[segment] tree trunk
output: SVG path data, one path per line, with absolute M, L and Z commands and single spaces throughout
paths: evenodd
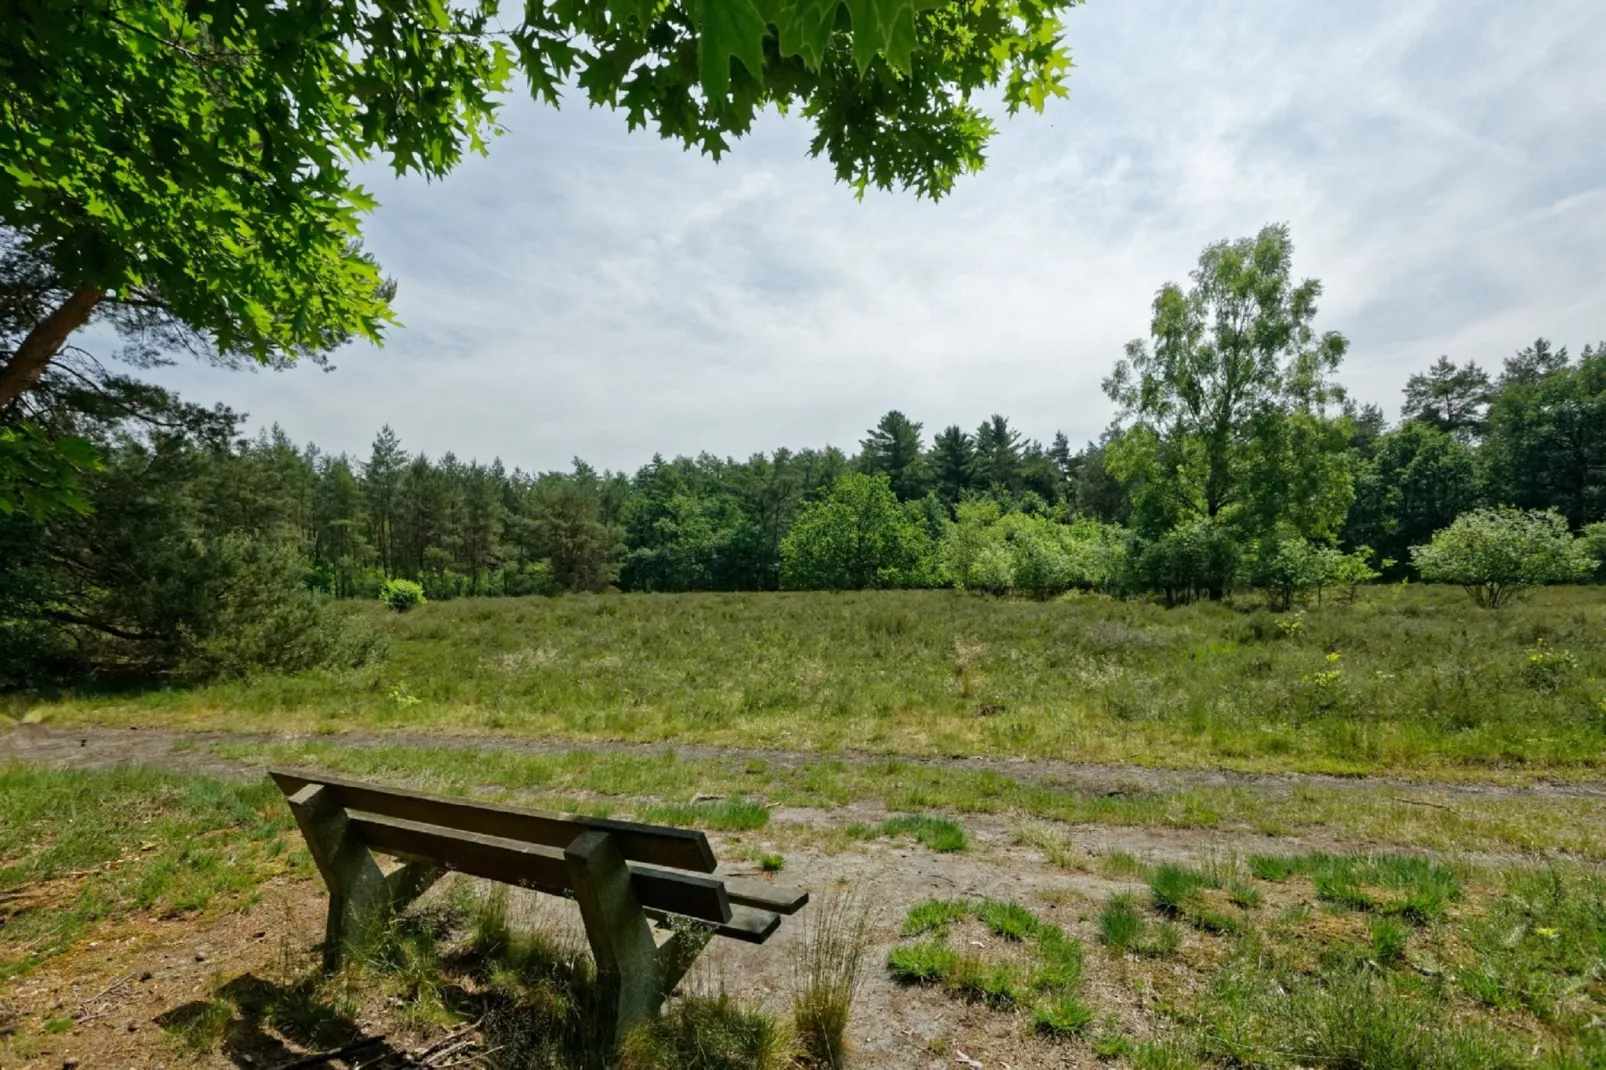
M 85 323 L 104 295 L 98 288 L 81 287 L 70 295 L 65 302 L 34 326 L 4 366 L 0 368 L 0 410 L 4 409 L 24 393 L 34 388 L 51 360 L 57 355 L 72 332 Z

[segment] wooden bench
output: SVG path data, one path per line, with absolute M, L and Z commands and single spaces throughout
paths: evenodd
M 717 864 L 706 836 L 700 831 L 481 803 L 299 770 L 276 770 L 269 773 L 284 794 L 329 892 L 325 957 L 328 968 L 338 966 L 343 949 L 373 935 L 379 925 L 450 870 L 576 900 L 595 961 L 605 1024 L 614 1043 L 635 1023 L 655 1015 L 711 934 L 761 944 L 777 929 L 782 914 L 792 914 L 808 902 L 808 892 L 751 880 L 711 876 Z M 385 875 L 374 858 L 375 852 L 401 859 L 402 866 Z M 661 945 L 655 939 L 649 917 L 674 930 Z M 675 924 L 675 919 L 690 919 L 702 925 Z

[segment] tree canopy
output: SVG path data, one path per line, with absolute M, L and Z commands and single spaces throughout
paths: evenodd
M 1202 252 L 1188 288 L 1166 283 L 1154 297 L 1150 341 L 1132 340 L 1103 388 L 1132 426 L 1115 448 L 1114 468 L 1132 489 L 1140 527 L 1161 532 L 1197 516 L 1213 521 L 1231 510 L 1253 506 L 1270 523 L 1292 510 L 1306 535 L 1333 535 L 1349 504 L 1349 488 L 1341 463 L 1344 443 L 1323 426 L 1326 405 L 1343 397 L 1331 380 L 1348 346 L 1338 332 L 1317 333 L 1313 324 L 1322 287 L 1314 278 L 1296 282 L 1292 275 L 1293 246 L 1287 226 L 1271 225 L 1252 238 L 1213 243 Z M 1298 493 L 1284 493 L 1315 471 Z
M 536 97 L 554 105 L 569 86 L 660 134 L 719 157 L 767 105 L 798 110 L 817 130 L 811 149 L 856 188 L 904 186 L 934 198 L 948 191 L 959 174 L 978 168 L 992 125 L 971 94 L 998 85 L 1010 112 L 1062 94 L 1069 64 L 1058 14 L 1076 0 L 978 0 L 941 4 L 934 0 L 540 0 L 507 11 L 495 0 L 448 6 L 435 0 L 182 3 L 177 0 L 13 0 L 0 27 L 0 201 L 5 226 L 35 259 L 52 297 L 0 362 L 0 409 L 31 387 L 69 334 L 107 302 L 147 324 L 191 331 L 215 354 L 272 362 L 319 352 L 349 335 L 377 339 L 393 318 L 380 270 L 357 246 L 362 219 L 375 203 L 351 178 L 352 164 L 379 156 L 401 173 L 441 176 L 496 132 L 497 99 L 520 75 Z

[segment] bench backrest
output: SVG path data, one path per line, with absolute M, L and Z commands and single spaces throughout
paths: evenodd
M 398 819 L 562 849 L 584 831 L 594 829 L 609 832 L 626 860 L 706 874 L 716 869 L 716 859 L 704 833 L 700 831 L 477 802 L 329 776 L 313 770 L 271 770 L 270 775 L 287 797 L 311 783 L 327 787 L 342 808 Z

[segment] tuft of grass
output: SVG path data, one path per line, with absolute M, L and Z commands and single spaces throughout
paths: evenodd
M 1227 884 L 1227 897 L 1232 904 L 1246 910 L 1252 909 L 1259 906 L 1262 900 L 1260 893 L 1250 882 L 1241 878 L 1235 878 Z
M 1113 851 L 1104 855 L 1102 860 L 1104 873 L 1112 877 L 1123 877 L 1138 876 L 1142 874 L 1144 868 L 1141 862 L 1129 852 L 1119 851 Z
M 669 803 L 648 804 L 640 809 L 637 816 L 643 822 L 724 831 L 745 831 L 758 829 L 767 825 L 770 818 L 769 809 L 763 804 L 740 797 L 681 804 Z
M 909 910 L 901 927 L 901 934 L 906 937 L 918 936 L 929 933 L 945 935 L 951 925 L 969 916 L 972 907 L 962 900 L 928 899 L 917 904 Z
M 1456 874 L 1444 864 L 1417 857 L 1388 855 L 1331 855 L 1320 852 L 1284 860 L 1290 871 L 1310 878 L 1320 899 L 1353 910 L 1399 917 L 1418 925 L 1436 921 L 1463 892 Z
M 1080 941 L 1067 935 L 1057 926 L 1039 923 L 1036 928 L 1035 964 L 1030 977 L 1031 988 L 1039 992 L 1062 993 L 1073 992 L 1079 988 L 1083 979 L 1085 964 L 1084 947 Z
M 1370 925 L 1371 948 L 1373 960 L 1380 966 L 1388 967 L 1396 965 L 1404 961 L 1410 933 L 1409 927 L 1397 919 L 1390 917 L 1379 917 L 1373 919 Z
M 633 1030 L 621 1046 L 619 1066 L 621 1070 L 779 1070 L 790 1065 L 796 1052 L 793 1039 L 779 1021 L 759 1008 L 748 1006 L 725 993 L 712 997 L 691 997 L 674 1000 L 662 1016 Z
M 941 939 L 929 939 L 894 947 L 888 952 L 887 963 L 895 978 L 905 983 L 917 983 L 924 984 L 941 982 L 959 965 L 960 954 Z
M 1082 855 L 1067 832 L 1042 822 L 1033 822 L 1021 826 L 1016 833 L 1019 842 L 1034 847 L 1043 853 L 1049 864 L 1061 869 L 1076 869 L 1082 865 Z
M 1036 933 L 1038 928 L 1038 920 L 1032 912 L 1018 904 L 987 899 L 976 905 L 973 911 L 976 917 L 996 935 L 1019 942 Z
M 1135 1056 L 1136 1047 L 1130 1038 L 1111 1027 L 1092 1037 L 1090 1045 L 1095 1056 L 1102 1060 Z
M 1031 986 L 1022 967 L 1012 960 L 990 961 L 980 956 L 962 955 L 944 976 L 943 982 L 946 989 L 962 997 L 997 1007 L 1013 1007 L 1024 1003 L 1030 998 Z
M 1095 1013 L 1080 996 L 1072 994 L 1066 994 L 1037 1006 L 1033 1013 L 1032 1022 L 1034 1030 L 1040 1034 L 1061 1038 L 1085 1035 L 1094 1019 Z
M 853 892 L 829 896 L 813 907 L 805 919 L 801 947 L 794 957 L 792 1014 L 798 1042 L 807 1063 L 824 1070 L 839 1070 L 847 1065 L 847 1028 L 862 979 L 862 963 L 870 938 L 868 910 Z
M 1142 941 L 1147 925 L 1146 921 L 1137 909 L 1132 893 L 1118 893 L 1112 895 L 1099 915 L 1098 922 L 1101 940 L 1113 951 L 1119 953 L 1136 950 Z
M 1195 895 L 1209 883 L 1206 877 L 1196 870 L 1173 864 L 1165 864 L 1156 868 L 1147 878 L 1155 908 L 1163 913 L 1180 915 L 1190 906 Z
M 758 860 L 761 870 L 767 873 L 778 873 L 784 869 L 786 862 L 784 856 L 777 853 L 763 853 Z
M 926 814 L 896 816 L 885 821 L 879 828 L 879 834 L 890 837 L 911 836 L 928 849 L 941 853 L 962 851 L 968 846 L 962 826 L 949 819 Z

